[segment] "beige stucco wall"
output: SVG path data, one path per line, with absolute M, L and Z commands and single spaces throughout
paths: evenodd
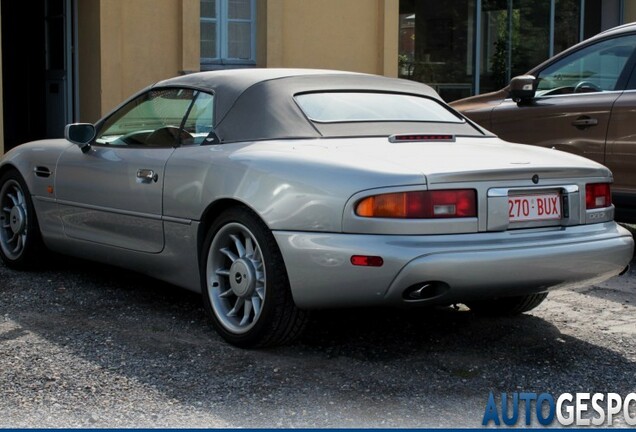
M 102 115 L 108 112 L 132 94 L 160 80 L 175 76 L 185 71 L 199 71 L 199 0 L 87 0 L 94 5 L 81 7 L 94 20 L 97 15 L 98 31 L 92 24 L 93 34 L 91 38 L 80 39 L 80 51 L 84 43 L 99 54 L 97 71 L 93 70 L 91 74 L 86 73 L 92 66 L 80 67 L 80 83 L 86 80 L 90 81 L 86 86 L 97 85 L 99 89 L 99 102 L 92 102 L 85 96 L 81 102 L 81 109 L 87 121 L 93 121 L 96 110 Z
M 80 102 L 81 120 L 93 122 L 135 92 L 157 81 L 177 75 L 183 71 L 199 71 L 200 29 L 200 0 L 82 0 L 79 4 Z M 257 64 L 262 67 L 305 67 L 338 69 L 381 74 L 391 76 L 397 76 L 398 26 L 399 0 L 279 0 L 257 0 Z
M 100 41 L 100 0 L 84 0 L 78 3 L 78 82 L 80 113 L 78 118 L 82 122 L 94 122 L 101 117 L 101 64 Z
M 624 21 L 625 23 L 634 22 L 636 21 L 636 1 L 630 0 L 624 2 Z
M 398 23 L 399 0 L 320 0 L 260 0 L 258 4 L 259 24 L 258 65 L 265 67 L 301 67 L 337 69 L 397 76 Z

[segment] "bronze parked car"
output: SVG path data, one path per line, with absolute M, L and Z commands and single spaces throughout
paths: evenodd
M 450 103 L 453 107 L 505 140 L 555 148 L 577 154 L 599 162 L 610 168 L 614 175 L 613 200 L 616 207 L 616 220 L 636 222 L 636 69 L 636 22 L 605 31 L 564 51 L 529 71 L 527 75 L 513 78 L 508 86 L 496 92 L 471 97 Z

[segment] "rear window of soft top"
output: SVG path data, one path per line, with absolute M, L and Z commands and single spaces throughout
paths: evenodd
M 295 95 L 295 100 L 307 117 L 314 122 L 330 123 L 343 122 L 381 122 L 385 121 L 408 122 L 434 122 L 463 123 L 464 119 L 460 117 L 447 108 L 443 103 L 431 98 L 405 94 L 391 93 L 356 92 L 320 92 Z

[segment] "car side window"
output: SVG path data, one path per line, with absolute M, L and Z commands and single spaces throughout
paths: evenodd
M 199 92 L 191 89 L 160 89 L 149 91 L 129 102 L 121 108 L 102 125 L 96 139 L 96 144 L 154 147 L 167 147 L 179 145 L 185 141 L 191 140 L 192 136 L 182 126 L 183 120 L 196 97 Z
M 563 94 L 598 92 L 618 90 L 617 85 L 625 67 L 636 46 L 636 35 L 628 35 L 622 37 L 612 38 L 586 47 L 567 56 L 552 64 L 538 74 L 537 96 L 545 96 Z
M 196 92 L 195 98 L 187 114 L 184 124 L 183 129 L 190 134 L 191 138 L 182 142 L 185 145 L 198 145 L 203 143 L 213 129 L 213 119 L 214 99 L 213 95 L 203 92 Z

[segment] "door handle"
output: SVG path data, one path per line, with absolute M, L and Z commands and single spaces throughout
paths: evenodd
M 572 125 L 576 127 L 581 130 L 589 127 L 598 125 L 598 119 L 589 117 L 587 116 L 581 116 L 572 122 Z
M 158 180 L 158 174 L 155 173 L 154 170 L 148 169 L 138 169 L 136 177 L 145 183 L 155 182 L 155 184 Z

